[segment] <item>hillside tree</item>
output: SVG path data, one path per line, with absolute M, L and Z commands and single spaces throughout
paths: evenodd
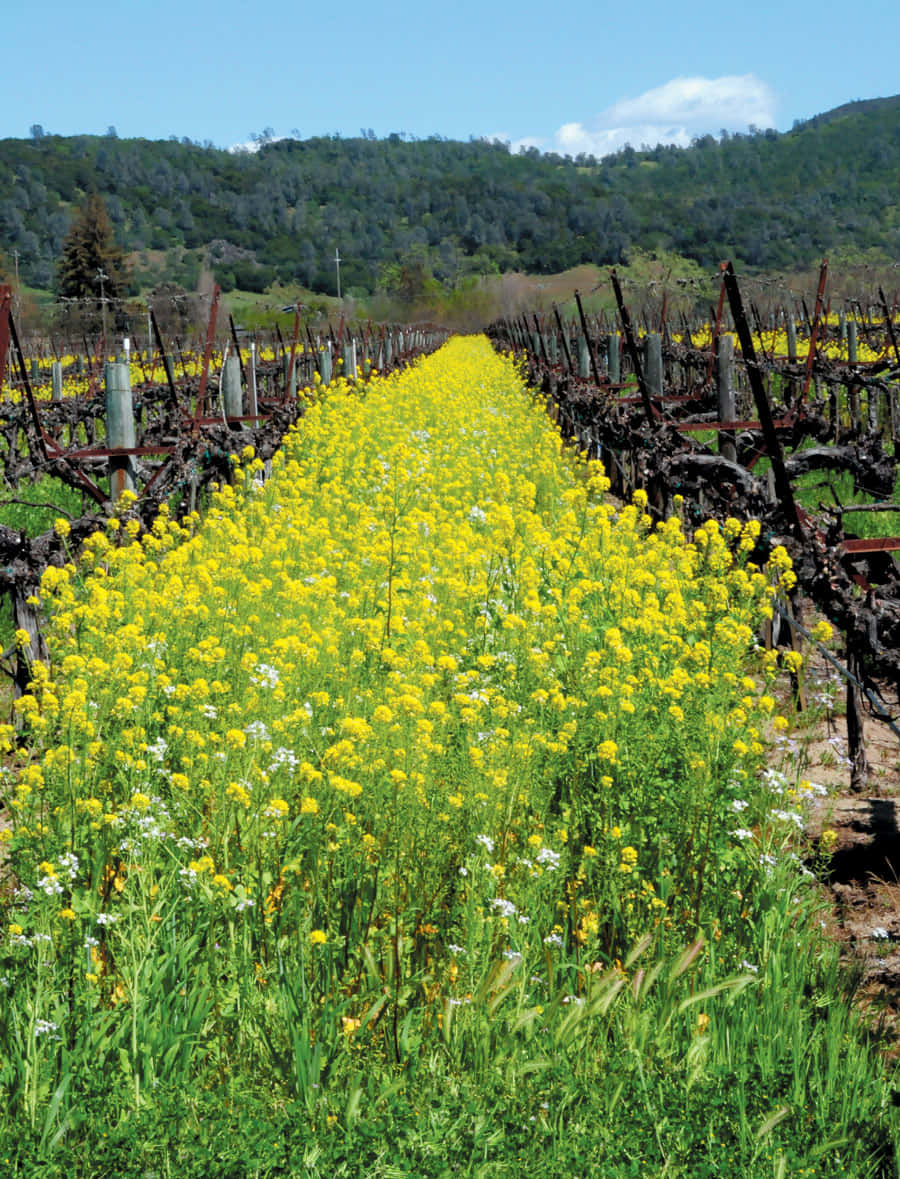
M 57 275 L 57 293 L 63 300 L 77 300 L 78 317 L 86 327 L 96 330 L 105 321 L 102 299 L 113 308 L 107 324 L 119 326 L 123 316 L 116 309 L 126 292 L 128 277 L 125 255 L 115 239 L 114 233 L 103 199 L 95 190 L 88 197 L 75 216 L 64 242 Z

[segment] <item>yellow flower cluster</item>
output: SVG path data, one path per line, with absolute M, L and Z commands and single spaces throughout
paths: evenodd
M 754 347 L 758 354 L 774 356 L 778 361 L 786 361 L 790 354 L 788 334 L 784 326 L 776 329 L 753 333 Z M 848 343 L 837 338 L 823 342 L 820 335 L 816 347 L 817 354 L 838 362 L 849 363 Z M 870 346 L 866 338 L 860 333 L 857 348 L 857 360 L 861 363 L 867 363 L 882 359 L 884 354 Z M 712 343 L 713 327 L 708 323 L 701 330 L 692 332 L 691 343 L 696 348 L 710 348 Z M 807 360 L 809 352 L 809 336 L 804 333 L 798 333 L 796 344 L 796 356 L 799 363 Z M 836 313 L 828 316 L 828 325 L 833 329 L 838 326 L 839 318 Z M 740 346 L 735 332 L 725 332 L 734 342 L 736 355 L 740 353 Z M 684 339 L 676 335 L 676 339 Z
M 70 353 L 59 357 L 63 370 L 62 395 L 64 399 L 87 396 L 92 392 L 92 378 L 88 369 L 81 375 L 77 375 L 77 358 Z M 143 364 L 133 352 L 130 359 L 130 381 L 133 389 L 154 378 L 158 381 L 164 379 L 161 361 L 157 358 L 153 367 L 148 363 Z M 54 357 L 38 358 L 38 379 L 30 379 L 32 394 L 39 401 L 49 401 L 52 395 L 51 370 Z M 184 351 L 179 357 L 178 371 L 188 378 L 197 378 L 202 371 L 204 355 Z M 25 398 L 25 390 L 12 384 L 12 371 L 7 367 L 4 383 L 0 389 L 0 398 L 13 404 L 20 404 Z M 258 363 L 272 362 L 276 358 L 271 345 L 260 349 L 257 355 Z M 221 367 L 223 356 L 215 350 L 211 358 L 211 372 L 216 372 Z M 91 361 L 100 376 L 101 384 L 103 379 L 103 364 L 96 365 Z M 298 344 L 297 353 L 305 352 L 303 344 Z M 97 380 L 96 374 L 93 379 L 94 386 Z
M 34 663 L 34 691 L 21 710 L 33 743 L 33 764 L 22 768 L 10 805 L 17 876 L 25 882 L 69 846 L 83 864 L 128 862 L 104 904 L 126 906 L 135 889 L 146 894 L 174 871 L 186 897 L 210 897 L 236 914 L 249 906 L 295 924 L 314 946 L 331 940 L 343 894 L 332 882 L 368 874 L 373 892 L 372 924 L 388 929 L 391 908 L 420 906 L 410 928 L 441 927 L 474 850 L 491 846 L 489 884 L 503 901 L 520 887 L 556 888 L 568 864 L 586 889 L 630 888 L 679 847 L 686 798 L 699 799 L 741 755 L 758 756 L 758 703 L 734 675 L 751 648 L 768 578 L 746 563 L 745 531 L 706 524 L 689 538 L 675 517 L 653 529 L 642 495 L 622 509 L 604 501 L 607 482 L 600 466 L 569 454 L 510 360 L 497 356 L 483 338 L 458 338 L 402 375 L 371 380 L 361 398 L 342 380 L 312 405 L 275 459 L 268 481 L 252 452 L 235 459 L 234 482 L 215 491 L 205 516 L 175 522 L 163 510 L 150 534 L 137 541 L 124 510 L 121 529 L 89 537 L 75 566 L 48 569 L 41 588 L 54 672 Z M 85 875 L 74 875 L 63 898 L 77 913 L 98 908 L 101 896 Z M 606 853 L 612 828 L 625 842 Z

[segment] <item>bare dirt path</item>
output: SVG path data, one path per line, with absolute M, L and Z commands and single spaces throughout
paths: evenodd
M 864 792 L 851 791 L 845 717 L 843 713 L 844 686 L 835 671 L 817 654 L 812 655 L 807 675 L 810 709 L 806 715 L 801 714 L 791 741 L 805 777 L 828 788 L 828 797 L 820 799 L 810 813 L 807 831 L 813 853 L 832 848 L 823 885 L 829 895 L 831 914 L 827 932 L 842 944 L 847 964 L 861 975 L 858 995 L 874 1023 L 885 1033 L 887 1049 L 900 1054 L 900 743 L 887 726 L 871 718 L 865 722 L 865 745 L 871 773 Z

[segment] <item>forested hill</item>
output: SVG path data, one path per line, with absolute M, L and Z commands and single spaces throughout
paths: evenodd
M 450 283 L 471 272 L 517 269 L 539 274 L 560 271 L 581 262 L 618 263 L 629 245 L 673 250 L 710 266 L 727 255 L 752 268 L 785 268 L 816 261 L 823 253 L 877 251 L 887 259 L 900 256 L 900 100 L 899 96 L 847 105 L 795 126 L 792 131 L 702 138 L 686 149 L 660 147 L 644 152 L 629 148 L 599 162 L 590 157 L 567 158 L 481 141 L 417 140 L 404 136 L 262 141 L 258 151 L 236 154 L 184 140 L 152 141 L 87 136 L 61 137 L 35 130 L 31 139 L 0 141 L 0 248 L 18 258 L 21 277 L 35 286 L 50 286 L 73 212 L 94 186 L 103 195 L 117 238 L 146 267 L 163 256 L 188 271 L 211 259 L 218 278 L 259 289 L 275 278 L 333 291 L 335 249 L 340 249 L 344 290 L 366 292 L 410 262 Z

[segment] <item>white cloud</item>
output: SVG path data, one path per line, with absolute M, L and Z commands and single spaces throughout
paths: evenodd
M 574 156 L 582 152 L 601 157 L 630 144 L 637 149 L 642 145 L 671 144 L 686 146 L 697 136 L 716 134 L 722 129 L 745 132 L 750 125 L 762 128 L 774 126 L 776 99 L 768 85 L 751 74 L 716 78 L 690 77 L 676 78 L 635 98 L 621 100 L 586 122 L 570 122 L 561 126 L 550 140 L 527 137 L 514 143 L 511 148 L 534 146 Z
M 288 138 L 287 136 L 275 136 L 271 134 L 263 133 L 263 135 L 256 136 L 247 141 L 236 143 L 229 146 L 226 150 L 231 154 L 254 154 L 258 153 L 261 147 L 276 143 L 281 142 Z

